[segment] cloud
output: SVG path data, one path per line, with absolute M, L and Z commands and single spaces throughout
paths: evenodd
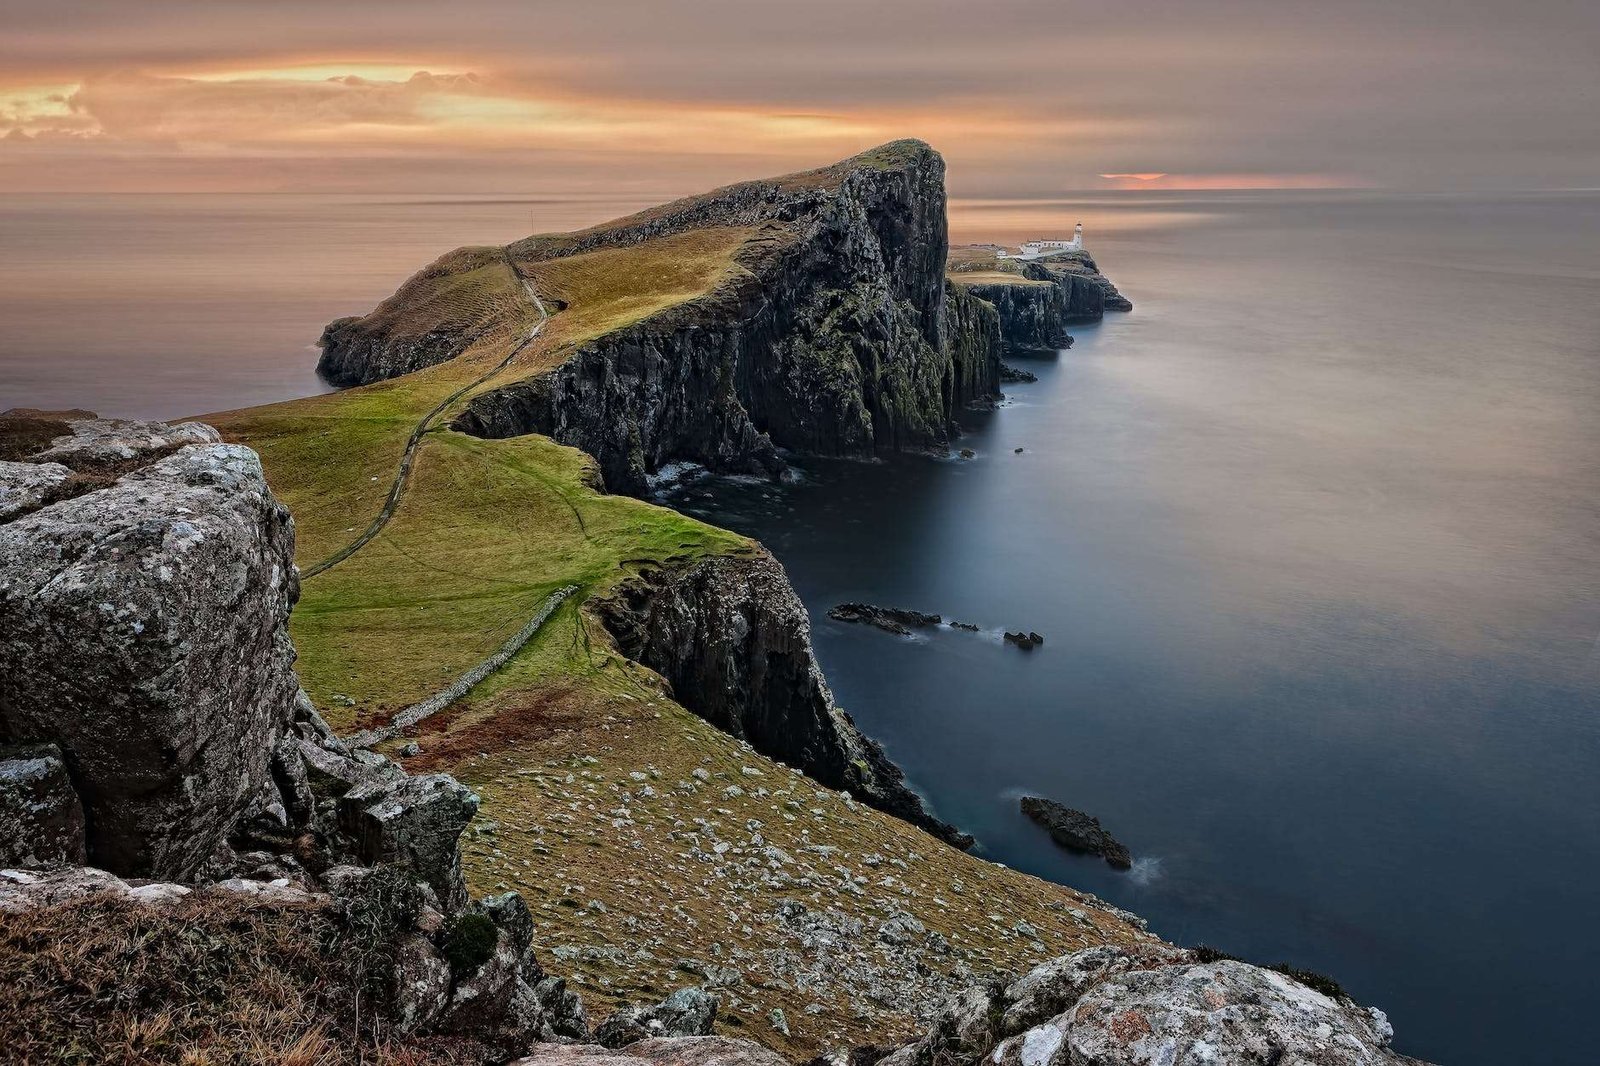
M 385 157 L 389 187 L 430 182 L 441 157 L 476 158 L 472 181 L 497 189 L 528 180 L 529 165 L 571 175 L 580 157 L 598 167 L 587 180 L 617 185 L 668 172 L 696 182 L 815 162 L 895 136 L 924 136 L 946 153 L 956 189 L 974 195 L 1042 194 L 1153 173 L 1188 180 L 1349 180 L 1386 185 L 1587 183 L 1600 168 L 1600 19 L 1576 0 L 1343 0 L 1127 0 L 1117 6 L 1068 0 L 813 0 L 802 12 L 789 0 L 599 0 L 579 6 L 472 0 L 446 5 L 421 0 L 211 1 L 199 20 L 191 0 L 54 0 L 50 5 L 15 5 L 0 43 L 0 133 L 22 131 L 0 149 L 0 184 L 48 183 L 46 140 L 97 141 L 112 162 L 134 151 L 171 152 L 171 176 L 191 157 L 197 184 L 223 182 L 222 161 L 304 155 L 340 166 Z M 300 175 L 306 183 L 346 180 L 329 165 Z M 91 152 L 74 155 L 84 181 L 94 178 Z

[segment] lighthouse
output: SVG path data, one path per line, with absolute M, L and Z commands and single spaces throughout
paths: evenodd
M 1071 244 L 1072 250 L 1083 250 L 1083 225 L 1080 220 L 1075 226 L 1074 235 Z

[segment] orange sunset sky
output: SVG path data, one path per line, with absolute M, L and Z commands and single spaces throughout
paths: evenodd
M 806 2 L 642 0 L 286 3 L 64 0 L 34 4 L 5 0 L 0 49 L 0 191 L 312 190 L 365 192 L 656 191 L 812 165 L 897 136 L 921 136 L 946 153 L 957 196 L 1043 195 L 1064 189 L 1296 187 L 1568 187 L 1600 184 L 1600 32 L 1590 4 L 1559 2 L 1177 2 L 1078 3 L 1073 0 Z

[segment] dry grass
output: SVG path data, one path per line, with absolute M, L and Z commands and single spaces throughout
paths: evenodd
M 359 1031 L 355 1023 L 355 979 L 342 952 L 330 949 L 339 934 L 338 916 L 316 905 L 267 904 L 219 893 L 199 893 L 174 903 L 155 906 L 102 897 L 21 913 L 0 913 L 0 974 L 4 974 L 4 995 L 0 999 L 0 1056 L 9 1063 L 123 1065 L 176 1062 L 188 1066 L 265 1063 L 322 1066 L 362 1063 L 401 1066 L 458 1062 L 462 1049 L 435 1042 L 406 1043 L 392 1038 L 369 1006 Z

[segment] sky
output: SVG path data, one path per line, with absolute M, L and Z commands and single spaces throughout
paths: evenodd
M 1600 0 L 803 0 L 274 0 L 0 0 L 0 192 L 293 191 L 372 193 L 643 193 L 682 190 L 823 164 L 886 140 L 921 136 L 945 154 L 955 196 L 1024 197 L 1095 188 L 1367 187 L 1409 189 L 1600 187 Z

